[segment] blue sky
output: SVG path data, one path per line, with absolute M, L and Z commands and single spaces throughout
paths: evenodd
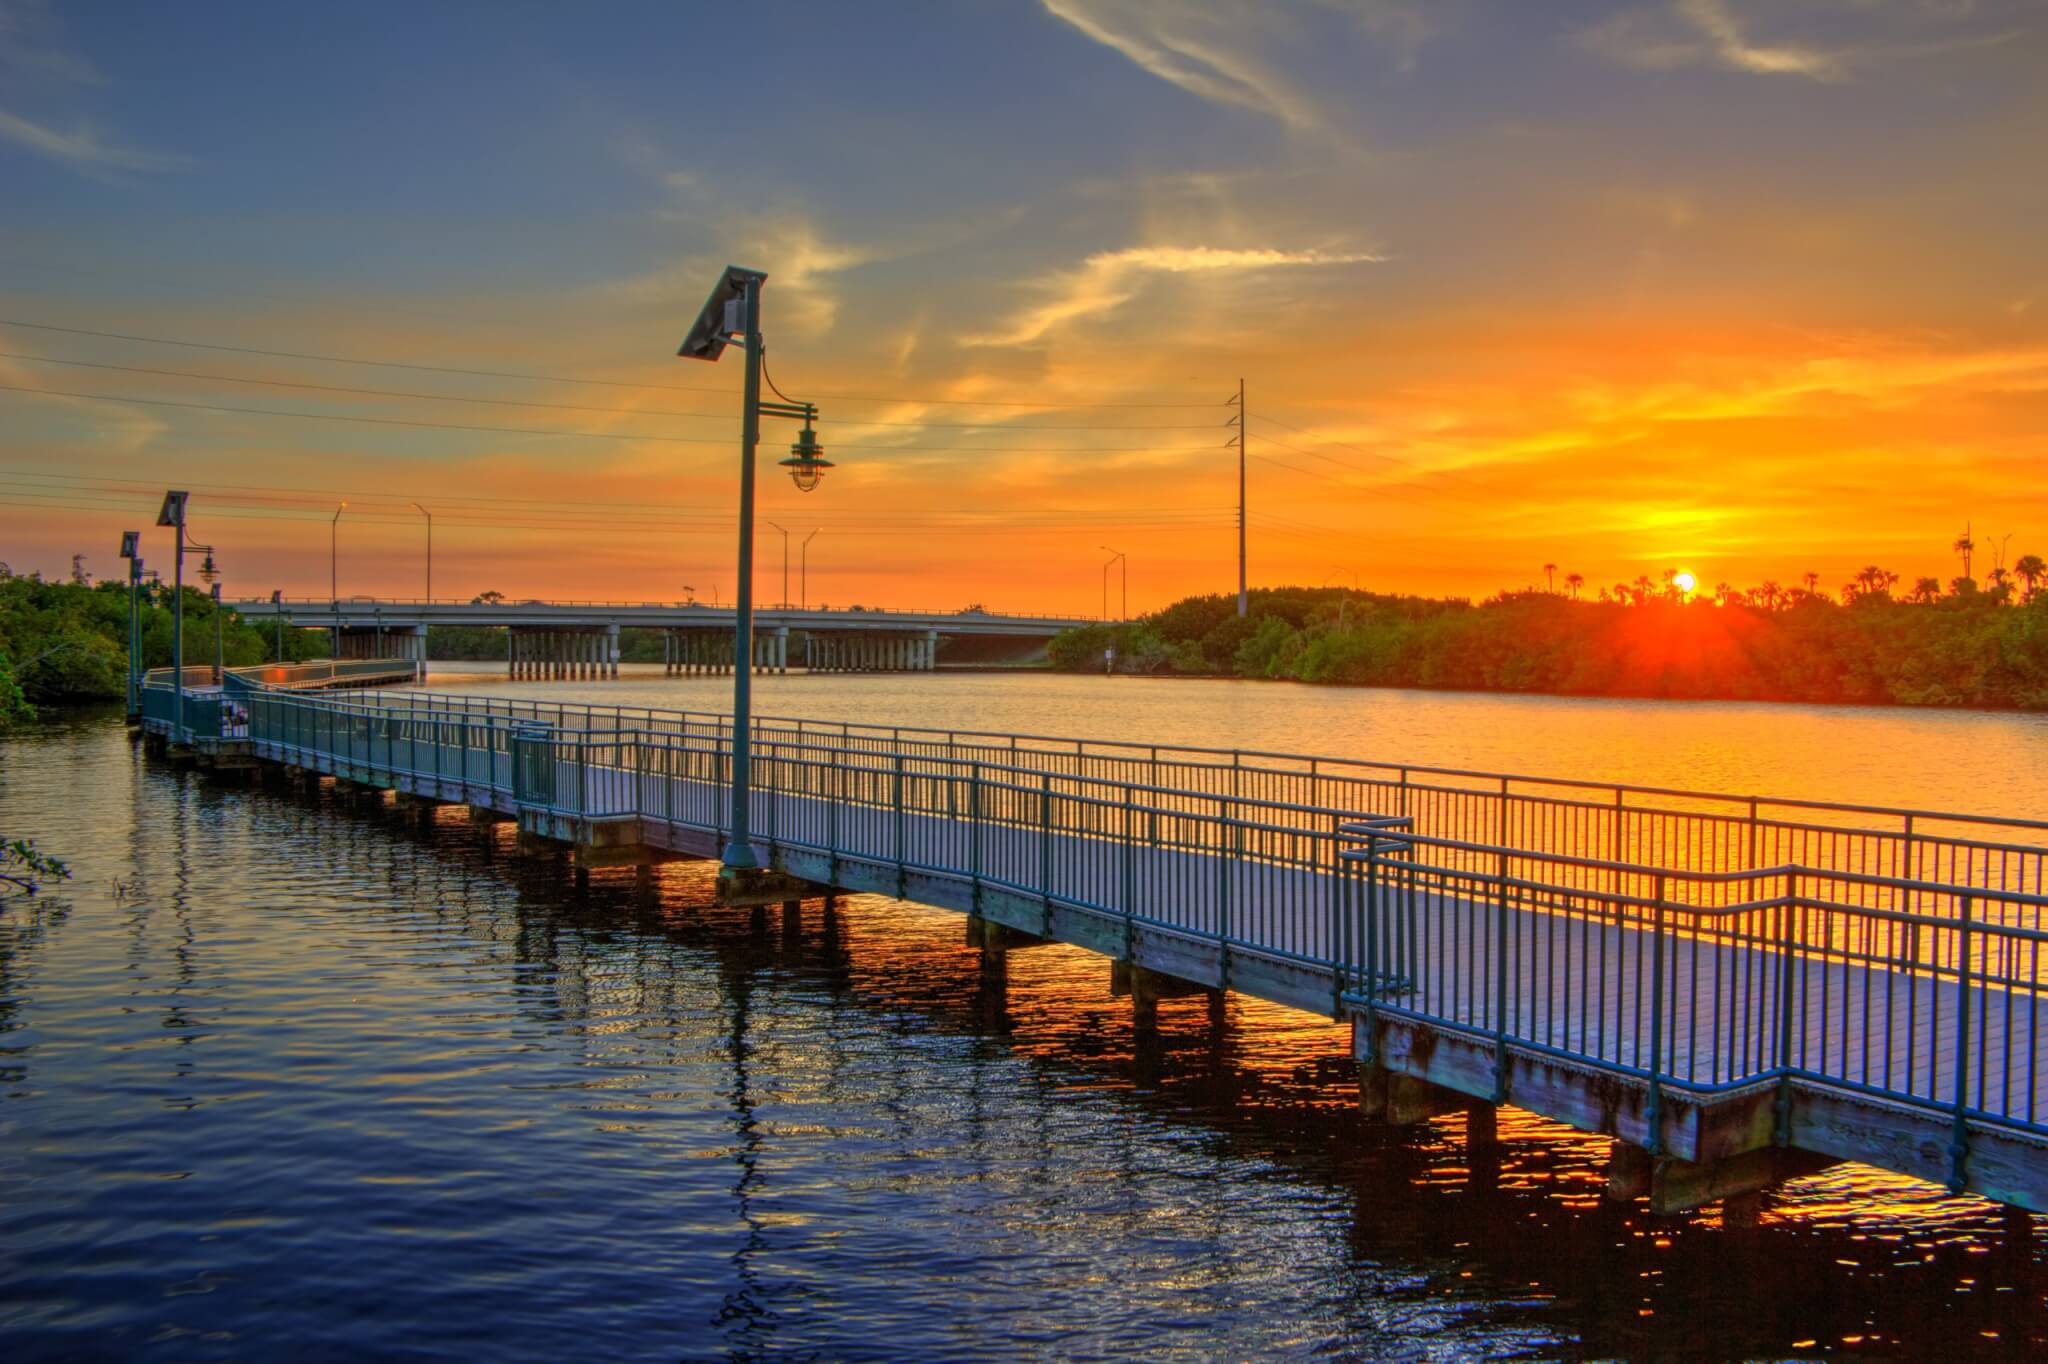
M 1875 556 L 1903 573 L 1941 572 L 1951 520 L 1987 519 L 2048 546 L 2047 504 L 2013 469 L 2039 457 L 2048 375 L 2041 154 L 2048 140 L 2048 14 L 1997 0 L 1586 0 L 1582 3 L 1122 3 L 1112 0 L 902 5 L 53 6 L 0 0 L 0 316 L 92 331 L 547 377 L 493 380 L 17 329 L 0 334 L 0 383 L 68 396 L 0 393 L 18 508 L 0 526 L 0 559 L 53 570 L 132 520 L 118 503 L 175 475 L 232 524 L 250 586 L 320 587 L 329 495 L 356 498 L 360 591 L 410 575 L 410 500 L 445 506 L 447 581 L 463 590 L 612 590 L 655 597 L 724 572 L 734 366 L 686 367 L 669 355 L 720 264 L 765 268 L 777 380 L 828 399 L 823 437 L 842 467 L 812 499 L 779 489 L 767 509 L 835 529 L 844 591 L 878 601 L 997 597 L 1052 608 L 1092 604 L 1101 541 L 1131 548 L 1138 604 L 1229 584 L 1235 470 L 1215 404 L 1244 376 L 1253 395 L 1255 581 L 1318 581 L 1344 570 L 1383 587 L 1485 594 L 1566 560 L 1598 582 L 1684 565 L 1712 580 L 1847 574 Z M 449 423 L 588 433 L 589 439 L 443 429 Z M 617 534 L 592 534 L 603 504 L 620 510 Z M 674 508 L 678 535 L 637 523 Z

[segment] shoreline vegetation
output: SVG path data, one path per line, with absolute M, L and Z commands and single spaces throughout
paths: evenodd
M 1586 601 L 1566 591 L 1511 591 L 1481 602 L 1384 594 L 1340 588 L 1278 588 L 1251 591 L 1246 616 L 1238 617 L 1234 593 L 1191 597 L 1133 621 L 1076 627 L 1059 635 L 1048 649 L 1051 666 L 1062 671 L 1287 680 L 1312 684 L 1671 700 L 1724 700 L 2048 710 L 2048 578 L 1981 588 L 1961 578 L 1946 592 L 1924 578 L 1908 598 L 1893 597 L 1896 576 L 1866 568 L 1838 599 L 1807 586 L 1690 595 L 1672 583 L 1620 585 Z
M 1047 649 L 1050 668 L 1072 672 L 1102 671 L 1108 649 L 1118 674 L 1291 680 L 1310 684 L 1683 700 L 1731 700 L 2048 710 L 2048 573 L 2029 555 L 1985 589 L 1962 577 L 1944 589 L 1929 578 L 1900 598 L 1896 576 L 1868 567 L 1837 597 L 1824 594 L 1810 574 L 1803 587 L 1685 593 L 1669 574 L 1661 588 L 1643 578 L 1580 600 L 1574 574 L 1565 591 L 1509 591 L 1480 603 L 1327 587 L 1255 589 L 1241 618 L 1233 595 L 1195 596 L 1133 621 L 1082 626 L 1061 633 Z M 35 708 L 119 701 L 126 693 L 127 583 L 13 575 L 0 564 L 0 731 L 34 721 Z M 278 632 L 223 607 L 222 650 L 227 666 L 248 666 L 277 658 Z M 494 661 L 504 657 L 502 633 L 471 627 L 436 628 L 429 635 L 429 656 L 438 661 Z M 169 588 L 148 584 L 141 613 L 144 667 L 168 666 L 173 646 Z M 206 592 L 186 588 L 187 661 L 201 665 L 214 660 L 214 604 Z M 282 645 L 288 662 L 327 657 L 326 631 L 287 628 Z M 623 662 L 659 662 L 658 631 L 623 631 Z

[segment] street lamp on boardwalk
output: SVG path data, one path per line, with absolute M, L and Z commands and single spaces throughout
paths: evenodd
M 144 566 L 139 553 L 140 531 L 123 531 L 119 556 L 129 561 L 128 628 L 128 650 L 129 658 L 126 694 L 126 718 L 132 723 L 139 713 L 139 615 L 138 594 Z
M 213 681 L 216 686 L 222 685 L 224 678 L 224 642 L 221 586 L 218 581 L 213 581 L 210 586 L 213 614 L 216 627 L 216 657 L 213 669 Z
M 171 490 L 166 493 L 156 525 L 174 529 L 174 623 L 173 646 L 174 700 L 172 743 L 183 742 L 184 662 L 182 632 L 183 601 L 182 592 L 183 580 L 182 569 L 185 552 L 188 548 L 205 553 L 201 571 L 202 578 L 211 583 L 217 576 L 212 547 L 189 541 L 186 529 L 186 519 L 189 491 Z
M 812 428 L 818 414 L 814 404 L 790 401 L 767 380 L 779 401 L 762 401 L 761 386 L 766 377 L 761 322 L 761 292 L 767 276 L 760 271 L 729 265 L 708 297 L 678 351 L 680 357 L 715 362 L 730 344 L 741 344 L 746 354 L 743 390 L 735 639 L 730 836 L 722 855 L 721 883 L 729 889 L 761 868 L 751 842 L 750 815 L 751 704 L 755 458 L 760 419 L 769 415 L 802 420 L 804 425 L 789 458 L 780 461 L 800 491 L 811 492 L 833 463 L 824 458 Z

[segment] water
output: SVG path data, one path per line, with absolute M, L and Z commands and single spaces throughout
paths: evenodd
M 1062 946 L 1015 953 L 1001 1009 L 987 995 L 955 914 L 854 896 L 828 926 L 814 902 L 795 941 L 707 904 L 707 869 L 670 865 L 651 905 L 606 873 L 579 896 L 560 862 L 514 860 L 508 834 L 444 809 L 422 828 L 391 808 L 210 781 L 141 759 L 110 716 L 0 742 L 0 826 L 72 857 L 77 877 L 55 894 L 0 910 L 0 1358 L 962 1358 L 994 1355 L 1408 1358 L 2021 1357 L 2048 1344 L 2048 1244 L 2023 1218 L 1860 1167 L 1840 1167 L 1781 1189 L 1753 1233 L 1724 1230 L 1714 1212 L 1658 1219 L 1599 1198 L 1607 1143 L 1507 1111 L 1499 1160 L 1468 1169 L 1459 1117 L 1400 1132 L 1361 1127 L 1352 1116 L 1347 1036 L 1324 1021 L 1234 998 L 1219 1030 L 1199 998 L 1164 1004 L 1159 1045 L 1137 1045 L 1101 960 Z M 2039 813 L 2046 730 L 2032 717 L 1501 699 L 1079 678 L 843 677 L 765 679 L 762 708 L 810 716 L 1199 741 Z M 730 681 L 652 678 L 497 688 L 640 704 L 715 705 Z M 1716 730 L 1756 742 L 1758 752 L 1717 751 Z
M 755 678 L 755 710 L 759 715 L 1258 750 L 1712 791 L 2048 819 L 2048 713 L 1598 699 L 1324 687 L 1264 682 L 1005 673 L 766 675 Z M 722 712 L 731 710 L 729 676 L 667 677 L 658 666 L 628 667 L 618 681 L 507 682 L 502 666 L 437 662 L 431 686 L 490 694 Z

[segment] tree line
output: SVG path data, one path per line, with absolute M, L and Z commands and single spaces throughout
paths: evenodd
M 81 572 L 64 581 L 46 581 L 38 575 L 15 575 L 0 563 L 0 730 L 30 722 L 37 707 L 120 701 L 127 695 L 129 591 L 126 581 L 89 582 Z M 144 668 L 169 667 L 173 657 L 173 590 L 168 584 L 145 584 L 140 615 L 141 658 Z M 219 608 L 221 652 L 227 667 L 250 666 L 277 658 L 278 634 L 272 626 L 247 623 L 229 606 Z M 183 594 L 186 665 L 211 664 L 215 657 L 215 604 L 209 594 L 188 586 Z M 281 637 L 287 662 L 327 657 L 330 651 L 326 632 L 286 629 Z
M 1966 575 L 1943 588 L 1925 579 L 1900 596 L 1898 576 L 1871 565 L 1832 595 L 1810 574 L 1789 589 L 1774 582 L 1688 594 L 1672 573 L 1583 595 L 1583 583 L 1503 593 L 1482 602 L 1323 588 L 1256 589 L 1239 618 L 1234 595 L 1194 596 L 1130 623 L 1093 625 L 1063 632 L 1049 648 L 1055 668 L 1100 672 L 1108 650 L 1119 672 L 1235 676 L 1336 684 L 1583 695 L 2048 709 L 2048 570 L 2028 555 L 1998 580 L 1982 587 Z

